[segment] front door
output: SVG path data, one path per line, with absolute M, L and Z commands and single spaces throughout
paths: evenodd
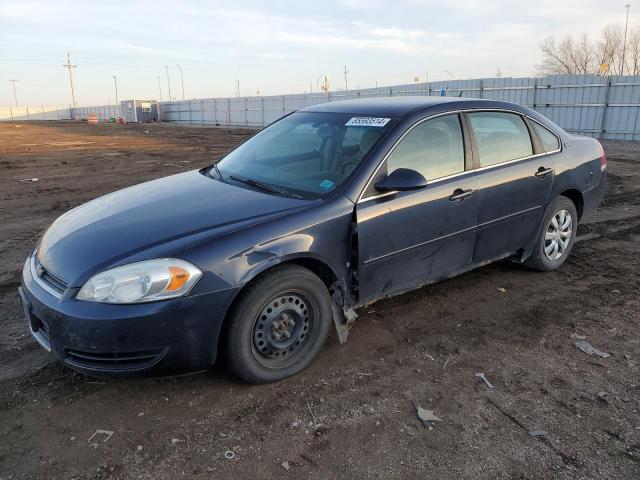
M 524 247 L 537 233 L 551 190 L 554 177 L 552 155 L 535 155 L 531 136 L 523 118 L 519 114 L 504 112 L 468 112 L 469 124 L 476 143 L 479 160 L 478 179 L 479 208 L 478 215 L 478 225 L 474 263 L 491 260 L 516 252 Z
M 362 303 L 412 288 L 429 281 L 433 281 L 463 269 L 471 263 L 475 239 L 476 218 L 478 209 L 477 181 L 475 172 L 465 171 L 465 151 L 460 118 L 456 113 L 421 121 L 414 125 L 393 148 L 372 183 L 399 168 L 407 168 L 420 172 L 428 181 L 427 187 L 416 191 L 395 192 L 380 195 L 371 186 L 366 189 L 356 208 L 359 252 L 359 298 Z

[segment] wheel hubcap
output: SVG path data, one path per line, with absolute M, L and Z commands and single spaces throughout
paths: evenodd
M 261 311 L 255 322 L 253 332 L 253 346 L 257 356 L 269 360 L 287 360 L 301 351 L 305 345 L 313 323 L 313 316 L 310 312 L 310 304 L 301 293 L 294 292 L 286 292 L 270 300 Z
M 544 253 L 547 258 L 551 260 L 556 260 L 563 256 L 570 243 L 572 232 L 572 218 L 570 214 L 567 210 L 559 210 L 552 218 L 546 229 L 544 245 Z

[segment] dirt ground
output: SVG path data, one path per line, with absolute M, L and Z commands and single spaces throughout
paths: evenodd
M 251 133 L 246 130 L 141 125 L 27 124 L 0 123 L 0 479 L 338 478 L 363 479 L 427 478 L 448 479 L 471 478 L 640 478 L 640 143 L 605 143 L 609 158 L 607 197 L 598 212 L 579 227 L 579 240 L 568 263 L 556 273 L 541 273 L 504 261 L 361 310 L 346 345 L 339 345 L 334 335 L 316 363 L 297 377 L 266 386 L 245 386 L 219 367 L 207 373 L 173 379 L 95 380 L 75 373 L 52 360 L 30 337 L 16 294 L 23 262 L 46 226 L 69 208 L 118 188 L 205 165 Z M 412 398 L 443 419 L 430 431 L 417 420 Z M 573 345 L 580 334 L 598 348 L 612 354 L 607 358 L 587 355 Z M 115 432 L 109 437 L 89 439 L 98 428 Z M 490 390 L 474 373 L 484 372 L 495 388 Z M 545 431 L 544 436 L 532 436 L 530 431 Z

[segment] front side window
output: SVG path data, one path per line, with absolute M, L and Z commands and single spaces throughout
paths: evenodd
M 239 179 L 256 181 L 302 197 L 317 198 L 325 195 L 339 187 L 352 173 L 376 143 L 395 123 L 391 118 L 361 117 L 348 114 L 317 112 L 298 112 L 288 116 L 264 129 L 224 157 L 216 166 L 225 181 L 233 182 Z
M 560 148 L 558 137 L 546 128 L 534 121 L 529 121 L 541 142 L 543 146 L 544 152 L 549 152 L 557 150 Z
M 464 171 L 464 147 L 462 131 L 458 114 L 451 114 L 422 122 L 409 131 L 396 146 L 387 158 L 387 173 L 391 174 L 394 170 L 401 168 L 411 169 L 420 173 L 428 180 L 432 180 Z
M 478 147 L 481 167 L 492 165 L 533 155 L 531 139 L 525 123 L 521 116 L 516 114 L 499 112 L 471 112 L 468 116 Z

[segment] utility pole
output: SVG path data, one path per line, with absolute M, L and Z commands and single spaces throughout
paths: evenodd
M 18 80 L 14 79 L 10 79 L 9 82 L 12 82 L 13 86 L 13 89 L 15 106 L 18 107 L 18 104 L 16 90 L 16 85 L 15 85 Z
M 310 93 L 313 93 L 313 86 L 311 81 L 309 82 L 310 86 Z
M 117 79 L 115 75 L 113 75 L 114 82 L 115 88 L 115 99 L 116 105 L 119 105 L 118 94 L 118 92 Z
M 319 83 L 320 79 L 322 79 L 322 77 L 326 74 L 322 74 L 317 78 L 316 83 L 316 92 L 320 92 Z
M 157 78 L 158 81 L 159 95 L 160 102 L 164 101 L 162 99 L 161 79 L 160 75 L 158 75 Z
M 623 75 L 624 71 L 625 63 L 625 56 L 626 52 L 627 36 L 628 24 L 629 12 L 631 4 L 630 3 L 625 5 L 626 9 L 626 18 L 624 36 L 623 46 L 621 72 L 620 70 L 620 75 Z
M 168 65 L 165 65 L 167 79 L 168 89 L 169 101 L 171 101 L 172 100 L 170 84 L 170 80 L 169 76 Z
M 183 71 L 180 65 L 178 64 L 176 64 L 180 72 L 181 79 L 182 93 L 183 101 L 185 100 L 184 85 L 183 75 Z
M 239 98 L 240 98 L 240 84 L 239 79 L 236 79 L 236 97 Z
M 347 66 L 345 64 L 344 68 L 344 72 L 345 86 L 345 91 L 349 90 L 348 89 L 347 74 L 350 72 L 347 70 Z
M 72 69 L 76 68 L 77 66 L 76 65 L 72 65 L 70 59 L 70 52 L 68 52 L 67 59 L 67 63 L 62 65 L 63 67 L 68 69 L 69 73 L 71 93 L 72 99 L 72 104 L 73 108 L 77 108 L 77 105 L 74 88 L 73 77 Z

